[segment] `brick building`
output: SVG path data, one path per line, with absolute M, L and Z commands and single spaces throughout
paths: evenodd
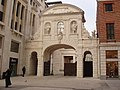
M 100 45 L 99 43 L 100 53 L 100 75 L 101 79 L 114 78 L 118 78 L 120 74 L 120 68 L 119 70 L 120 64 L 120 6 L 119 8 L 120 4 L 120 0 L 97 0 L 97 29 Z

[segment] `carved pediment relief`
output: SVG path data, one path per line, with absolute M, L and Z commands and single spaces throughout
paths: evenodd
M 83 12 L 81 9 L 72 5 L 68 5 L 66 4 L 64 5 L 63 3 L 62 5 L 54 6 L 52 6 L 46 10 L 43 14 L 45 15 L 50 14 L 61 14 L 64 13 L 62 14 L 66 13 L 70 13 L 79 12 Z

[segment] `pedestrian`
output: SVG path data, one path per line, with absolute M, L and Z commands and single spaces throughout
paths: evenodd
M 11 69 L 7 69 L 5 73 L 5 85 L 6 89 L 9 85 L 13 85 L 12 84 L 10 79 L 12 71 Z
M 23 78 L 26 72 L 26 70 L 25 65 L 22 69 L 23 75 L 22 74 Z

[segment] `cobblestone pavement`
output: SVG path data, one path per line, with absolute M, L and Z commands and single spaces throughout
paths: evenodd
M 12 84 L 13 85 L 8 88 L 5 88 L 5 84 L 4 80 L 0 80 L 0 90 L 120 90 L 120 80 L 102 80 L 90 78 L 81 78 L 73 77 L 63 76 L 65 77 L 61 76 L 47 76 L 43 77 L 31 76 L 24 77 L 18 76 L 20 77 L 13 77 L 11 78 Z

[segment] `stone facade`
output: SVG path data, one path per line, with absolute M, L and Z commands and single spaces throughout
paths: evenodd
M 2 73 L 9 67 L 13 69 L 13 71 L 12 75 L 14 76 L 22 74 L 22 67 L 25 66 L 27 71 L 26 70 L 26 75 L 31 75 L 44 76 L 44 74 L 46 74 L 45 70 L 46 67 L 50 67 L 48 69 L 47 75 L 63 75 L 65 74 L 65 70 L 70 68 L 65 68 L 66 63 L 67 64 L 71 64 L 75 65 L 75 76 L 83 78 L 84 77 L 88 77 L 99 78 L 101 74 L 102 75 L 104 76 L 106 71 L 102 71 L 106 68 L 103 69 L 99 67 L 102 65 L 105 67 L 104 61 L 100 62 L 101 58 L 105 58 L 105 54 L 101 54 L 105 49 L 101 47 L 100 48 L 100 53 L 99 50 L 99 40 L 96 36 L 96 32 L 94 31 L 91 36 L 90 36 L 88 31 L 86 30 L 84 26 L 85 20 L 84 15 L 84 11 L 78 7 L 68 4 L 59 4 L 48 7 L 47 6 L 44 0 L 11 0 L 13 1 L 7 0 L 0 0 L 1 4 L 0 5 L 0 11 L 6 13 L 2 15 L 2 19 L 0 19 L 0 74 L 2 77 Z M 120 49 L 115 46 L 114 49 Z M 46 66 L 46 62 L 47 64 L 48 66 Z M 102 72 L 103 74 L 100 73 Z
M 83 71 L 83 62 L 84 54 L 86 51 L 90 52 L 92 56 L 93 70 L 92 76 L 96 78 L 100 77 L 99 76 L 99 66 L 98 61 L 99 63 L 98 54 L 98 39 L 95 37 L 91 37 L 86 29 L 85 30 L 84 23 L 84 11 L 79 8 L 75 6 L 67 4 L 58 4 L 60 5 L 55 5 L 48 8 L 43 11 L 40 18 L 41 22 L 40 28 L 36 29 L 38 30 L 33 37 L 33 39 L 28 41 L 27 44 L 26 48 L 27 52 L 26 59 L 28 60 L 27 64 L 28 70 L 29 68 L 28 74 L 34 74 L 33 70 L 29 69 L 32 66 L 28 65 L 32 62 L 30 60 L 32 56 L 32 53 L 37 53 L 37 56 L 36 56 L 38 64 L 37 65 L 37 75 L 39 76 L 43 76 L 44 70 L 44 62 L 48 62 L 48 61 L 52 62 L 51 65 L 52 66 L 53 64 L 53 74 L 57 75 L 58 74 L 63 74 L 64 76 L 64 70 L 65 56 L 70 57 L 71 55 L 73 60 L 72 63 L 78 62 L 77 63 L 77 77 L 82 77 L 84 76 Z M 46 27 L 48 27 L 48 29 L 49 33 L 46 32 Z
M 1 77 L 3 72 L 8 68 L 10 67 L 13 68 L 13 72 L 12 74 L 13 76 L 20 75 L 22 72 L 22 70 L 21 70 L 24 65 L 26 65 L 25 56 L 25 46 L 26 41 L 32 37 L 32 33 L 36 33 L 35 32 L 36 28 L 38 28 L 40 22 L 39 21 L 39 16 L 42 10 L 44 10 L 46 6 L 44 0 L 42 1 L 36 1 L 38 0 L 33 1 L 33 0 L 30 2 L 30 0 L 0 0 L 0 77 Z M 34 32 L 33 31 L 34 29 Z

